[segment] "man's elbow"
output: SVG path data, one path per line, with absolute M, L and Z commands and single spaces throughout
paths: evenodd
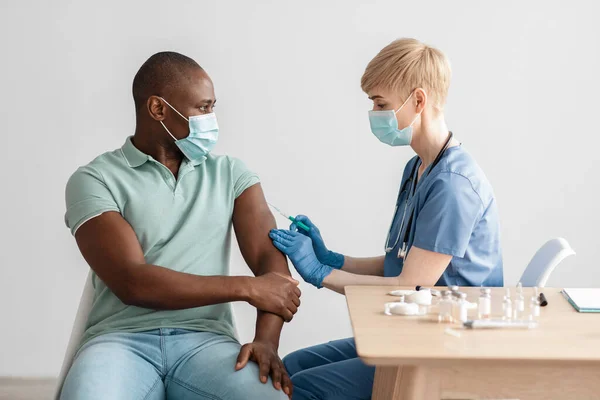
M 145 297 L 142 291 L 136 285 L 130 284 L 132 285 L 121 285 L 121 287 L 115 289 L 113 292 L 121 302 L 128 306 L 144 307 L 142 304 L 146 302 Z
M 113 292 L 121 302 L 128 306 L 133 306 L 145 308 L 149 305 L 148 291 L 144 284 L 143 285 L 135 275 L 137 274 L 125 273 L 120 277 L 120 281 L 111 289 Z

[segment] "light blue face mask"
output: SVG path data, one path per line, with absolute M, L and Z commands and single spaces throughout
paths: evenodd
M 372 133 L 383 143 L 393 146 L 406 146 L 411 144 L 413 130 L 412 126 L 421 113 L 417 114 L 417 115 L 410 125 L 400 130 L 398 128 L 398 123 L 396 115 L 404 106 L 409 100 L 414 92 L 411 92 L 406 101 L 402 104 L 398 110 L 369 111 L 369 120 Z
M 189 135 L 185 138 L 177 140 L 166 127 L 164 123 L 160 121 L 163 127 L 174 140 L 176 145 L 189 161 L 196 164 L 200 163 L 205 160 L 207 155 L 212 151 L 218 140 L 219 130 L 215 113 L 196 115 L 198 116 L 185 117 L 165 100 L 161 97 L 164 102 L 183 118 L 189 122 Z

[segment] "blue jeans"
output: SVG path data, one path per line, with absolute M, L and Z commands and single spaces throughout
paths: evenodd
M 61 400 L 81 399 L 90 400 L 102 399 L 121 400 L 162 400 L 166 399 L 183 400 L 199 399 L 222 400 L 260 399 L 271 400 L 286 400 L 288 396 L 274 388 L 270 379 L 265 385 L 259 381 L 259 367 L 253 361 L 237 373 L 234 369 L 241 345 L 228 336 L 206 332 L 196 332 L 178 329 L 160 329 L 141 333 L 113 333 L 102 335 L 91 340 L 80 349 L 68 374 L 61 395 Z
M 283 361 L 294 386 L 293 400 L 367 400 L 371 398 L 375 368 L 364 364 L 358 357 L 356 350 L 354 338 L 335 341 L 300 350 L 290 354 Z

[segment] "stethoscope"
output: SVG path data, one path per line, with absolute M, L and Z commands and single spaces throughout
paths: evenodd
M 404 233 L 402 244 L 398 252 L 398 258 L 406 259 L 407 251 L 407 245 L 411 228 L 413 212 L 411 212 L 405 228 L 405 220 L 409 202 L 414 197 L 418 180 L 415 174 L 420 163 L 415 161 L 408 179 L 402 186 L 399 194 L 394 213 L 387 236 L 384 248 L 386 253 L 390 253 L 395 248 L 399 241 L 403 231 Z M 411 186 L 406 199 L 401 222 L 396 239 L 393 245 L 390 246 L 390 236 L 397 213 L 400 200 L 408 185 L 412 185 Z M 448 148 L 453 137 L 453 133 L 449 132 L 448 138 L 443 147 L 427 170 L 427 175 L 424 173 L 421 179 L 424 179 L 436 165 L 437 165 Z

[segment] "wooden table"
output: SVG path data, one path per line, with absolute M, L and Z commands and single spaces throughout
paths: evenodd
M 542 290 L 550 305 L 541 309 L 538 328 L 529 330 L 464 330 L 458 325 L 438 323 L 436 314 L 423 317 L 388 316 L 383 313 L 385 302 L 396 301 L 395 297 L 386 295 L 393 287 L 350 286 L 346 288 L 346 295 L 359 356 L 367 363 L 376 366 L 373 400 L 394 399 L 550 399 L 573 400 L 600 399 L 600 314 L 578 314 L 562 296 L 559 289 L 546 288 Z M 492 308 L 493 318 L 501 315 L 503 288 L 494 288 L 492 292 Z M 461 288 L 472 302 L 478 302 L 479 288 Z M 526 313 L 528 313 L 531 288 L 524 288 Z M 456 328 L 461 337 L 456 337 L 444 332 L 449 327 Z M 470 316 L 476 316 L 476 310 Z

